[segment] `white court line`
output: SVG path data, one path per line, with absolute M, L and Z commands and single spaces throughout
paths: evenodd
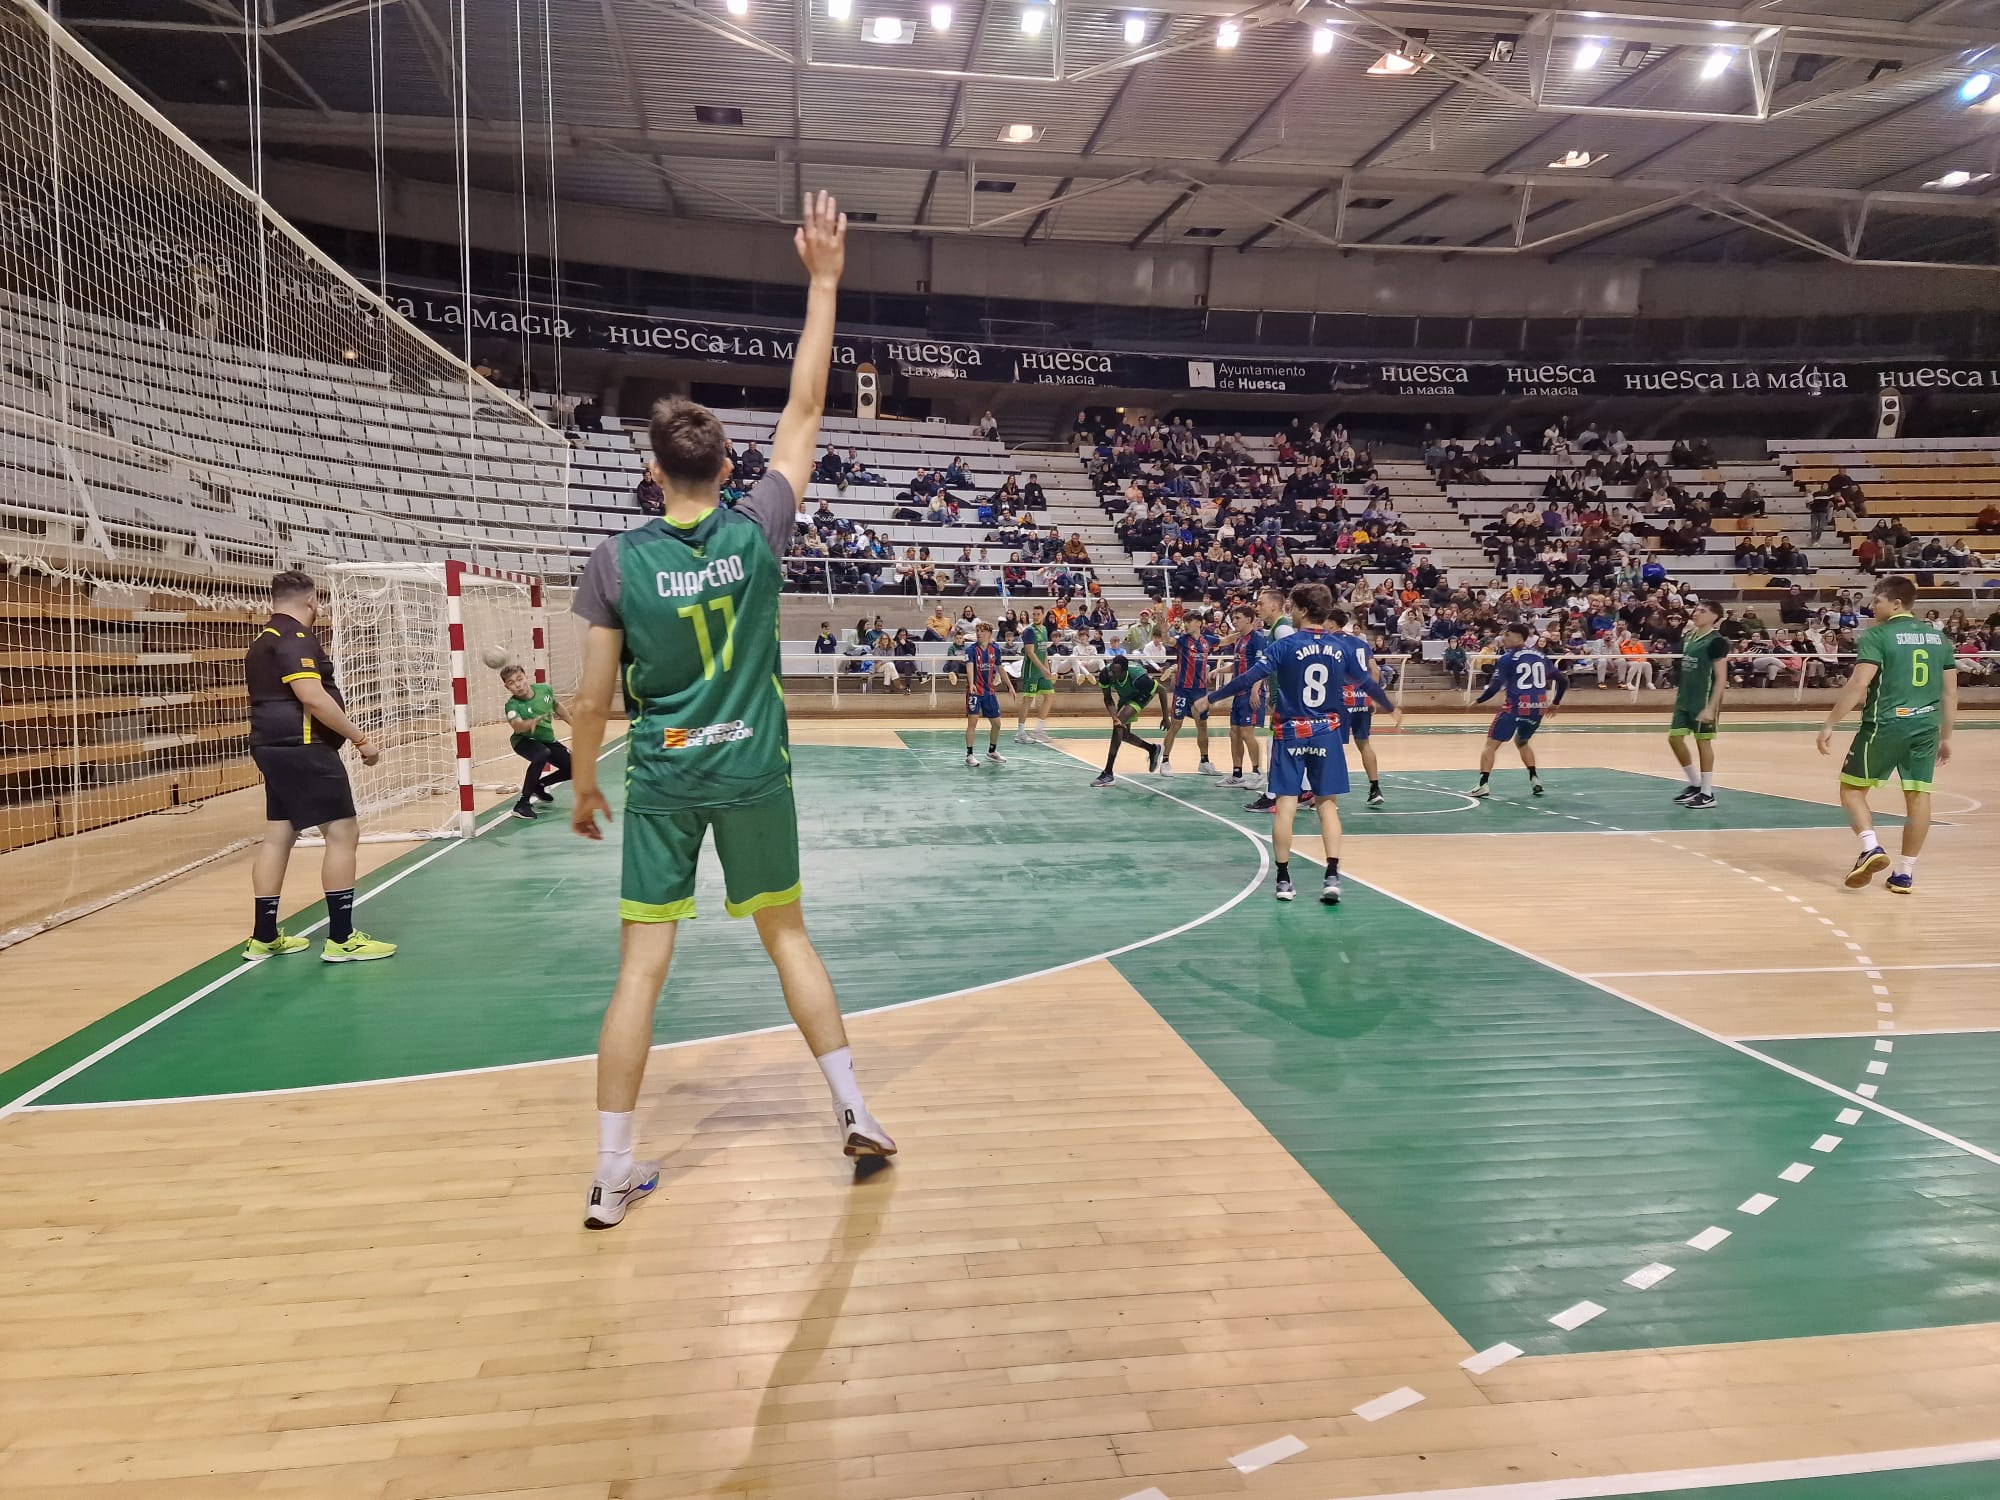
M 1703 969 L 1680 969 L 1633 971 L 1594 971 L 1585 977 L 1592 979 L 1706 977 L 1723 977 L 1779 974 L 1852 973 L 1854 966 L 1851 962 L 1845 965 Z M 1915 972 L 2000 969 L 2000 962 L 1961 962 L 1957 963 L 1890 964 L 1872 966 L 1884 971 Z
M 461 1069 L 274 1089 L 141 1099 L 37 1105 L 33 1101 L 256 965 L 245 963 L 0 1109 L 0 1120 L 17 1111 L 44 1112 L 120 1108 L 298 1095 L 515 1071 L 592 1060 L 594 1053 Z M 1055 975 L 1163 942 L 1195 929 L 1227 913 L 1258 890 L 1270 869 L 1270 855 L 1255 832 L 1218 815 L 1208 814 L 1251 842 L 1259 857 L 1258 871 L 1239 892 L 1217 907 L 1183 924 L 1137 941 L 1054 966 L 972 986 L 847 1014 L 847 1019 L 917 1007 Z M 650 1052 L 661 1052 L 790 1031 L 794 1024 L 789 1021 L 778 1025 L 655 1045 Z M 356 899 L 358 904 L 464 842 L 456 841 Z M 511 817 L 511 811 L 499 814 L 487 828 Z
M 1747 1042 L 1755 1042 L 1875 1037 L 1878 1032 L 1857 1030 L 1745 1036 L 1738 1039 Z M 1931 1028 L 1904 1026 L 1895 1026 L 1898 1037 L 1967 1035 L 2000 1033 L 2000 1027 L 1947 1027 Z
M 1888 1473 L 2000 1459 L 2000 1440 L 1983 1440 L 1948 1446 L 1833 1455 L 1601 1477 L 1561 1479 L 1499 1485 L 1388 1493 L 1370 1492 L 1365 1500 L 1601 1500 L 1605 1497 L 1653 1495 L 1665 1491 L 1713 1489 L 1757 1483 L 1863 1474 Z
M 1598 990 L 1618 1000 L 1851 1103 L 1865 1103 L 1869 1109 L 1965 1153 L 2000 1167 L 2000 1155 L 1875 1101 L 1874 1096 L 1849 1089 L 1610 986 L 1554 960 L 1537 955 L 1390 890 L 1385 885 L 1342 871 L 1343 879 L 1551 971 Z M 1271 837 L 1156 787 L 1135 783 L 1166 799 L 1262 841 Z M 1294 848 L 1294 857 L 1310 864 L 1323 864 Z M 1850 967 L 1834 971 L 1853 973 Z

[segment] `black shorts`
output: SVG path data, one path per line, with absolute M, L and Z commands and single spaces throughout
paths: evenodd
M 287 821 L 298 831 L 357 816 L 346 769 L 337 751 L 309 746 L 252 747 L 251 755 L 265 782 L 267 821 Z

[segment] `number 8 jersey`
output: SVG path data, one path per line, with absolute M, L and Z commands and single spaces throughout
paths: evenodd
M 1271 679 L 1274 702 L 1274 738 L 1279 741 L 1324 739 L 1343 726 L 1345 689 L 1350 684 L 1385 708 L 1394 708 L 1378 681 L 1355 659 L 1353 637 L 1318 626 L 1305 626 L 1267 646 L 1255 664 L 1213 695 L 1217 699 L 1239 695 L 1266 678 Z
M 779 554 L 796 528 L 796 503 L 784 476 L 769 470 L 734 510 L 718 506 L 688 525 L 661 518 L 599 544 L 579 585 L 573 611 L 589 623 L 623 631 L 622 680 L 630 714 L 626 806 L 636 810 L 670 812 L 753 802 L 784 788 L 789 778 L 788 729 L 779 674 Z

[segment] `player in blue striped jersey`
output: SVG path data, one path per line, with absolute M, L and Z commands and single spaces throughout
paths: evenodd
M 1363 690 L 1351 681 L 1345 689 L 1344 707 L 1347 711 L 1348 741 L 1357 747 L 1369 784 L 1366 802 L 1369 807 L 1380 807 L 1385 800 L 1381 789 L 1379 763 L 1372 741 L 1373 706 Z M 1334 608 L 1331 621 L 1346 639 L 1348 649 L 1363 676 L 1374 676 L 1374 655 L 1361 624 L 1350 625 L 1350 614 L 1343 608 Z
M 1288 863 L 1300 793 L 1308 787 L 1315 793 L 1327 861 L 1321 901 L 1331 906 L 1340 902 L 1339 855 L 1341 828 L 1336 797 L 1349 789 L 1344 747 L 1344 687 L 1351 681 L 1400 720 L 1400 714 L 1377 681 L 1359 670 L 1342 636 L 1330 628 L 1332 597 L 1326 585 L 1310 583 L 1295 587 L 1290 597 L 1296 632 L 1269 645 L 1254 664 L 1213 695 L 1235 699 L 1269 678 L 1274 702 L 1273 742 L 1268 784 L 1275 801 L 1272 842 L 1277 868 L 1276 899 L 1289 902 L 1295 896 Z
M 1539 777 L 1536 756 L 1529 743 L 1547 712 L 1562 701 L 1567 685 L 1564 677 L 1542 652 L 1529 646 L 1530 632 L 1522 624 L 1512 624 L 1502 634 L 1503 651 L 1496 662 L 1491 680 L 1475 702 L 1482 703 L 1504 692 L 1505 709 L 1496 714 L 1481 754 L 1479 783 L 1470 795 L 1481 798 L 1490 796 L 1489 780 L 1500 745 L 1512 740 L 1527 771 L 1533 796 L 1544 796 L 1545 789 Z
M 1233 773 L 1221 784 L 1226 787 L 1254 787 L 1262 781 L 1262 754 L 1257 732 L 1262 729 L 1268 702 L 1268 688 L 1261 686 L 1231 700 L 1230 719 L 1230 744 Z M 1230 609 L 1231 633 L 1222 639 L 1234 676 L 1249 671 L 1271 642 L 1260 625 L 1257 608 L 1243 602 Z M 1247 780 L 1243 770 L 1246 758 L 1251 768 Z

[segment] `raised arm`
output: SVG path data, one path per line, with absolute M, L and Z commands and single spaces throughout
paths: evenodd
M 788 400 L 776 428 L 769 459 L 769 468 L 785 476 L 795 495 L 803 496 L 812 471 L 825 400 L 836 317 L 837 292 L 844 265 L 846 221 L 832 196 L 822 192 L 805 198 L 803 224 L 795 234 L 795 246 L 809 276 L 807 309 L 794 357 Z

